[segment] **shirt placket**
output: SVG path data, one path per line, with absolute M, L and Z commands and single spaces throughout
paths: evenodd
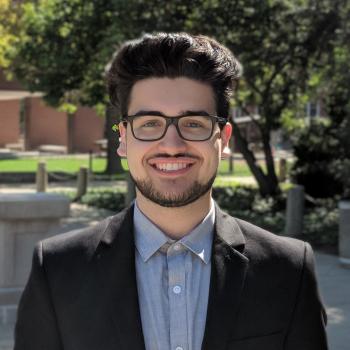
M 170 350 L 188 350 L 187 329 L 187 313 L 186 296 L 185 255 L 185 251 L 179 251 L 179 248 L 176 244 L 169 247 L 167 254 L 168 274 L 168 289 L 170 325 Z

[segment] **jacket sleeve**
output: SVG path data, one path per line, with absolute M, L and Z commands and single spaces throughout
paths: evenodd
M 305 243 L 304 261 L 299 289 L 292 318 L 285 341 L 284 350 L 328 350 L 325 328 L 327 321 L 327 316 L 319 294 L 315 272 L 315 268 L 314 257 L 311 246 L 307 243 Z
M 17 313 L 17 319 L 15 329 L 15 345 L 14 350 L 62 350 L 62 347 L 55 314 L 45 273 L 43 261 L 43 246 L 40 241 L 35 248 L 33 256 L 32 267 L 29 279 L 20 300 Z

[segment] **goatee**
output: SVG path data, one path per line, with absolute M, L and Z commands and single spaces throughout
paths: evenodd
M 164 207 L 181 207 L 189 204 L 194 202 L 205 194 L 211 189 L 216 177 L 216 172 L 205 184 L 195 181 L 191 187 L 186 191 L 180 194 L 164 193 L 157 191 L 150 180 L 142 180 L 134 178 L 130 172 L 130 176 L 135 185 L 144 197 L 157 204 Z

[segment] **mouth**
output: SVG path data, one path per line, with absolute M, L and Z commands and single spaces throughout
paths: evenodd
M 154 158 L 150 160 L 149 159 L 148 163 L 151 167 L 159 173 L 168 174 L 174 174 L 178 175 L 186 173 L 194 164 L 195 160 L 191 158 L 190 159 L 168 158 L 165 159 L 161 158 Z

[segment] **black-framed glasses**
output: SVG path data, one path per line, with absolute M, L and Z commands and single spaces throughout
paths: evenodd
M 138 114 L 136 115 L 127 116 L 122 118 L 122 122 L 130 124 L 132 133 L 135 138 L 142 141 L 156 141 L 162 139 L 166 133 L 169 126 L 173 124 L 176 128 L 179 135 L 182 139 L 189 141 L 205 141 L 211 138 L 216 123 L 218 123 L 221 129 L 226 124 L 227 120 L 224 118 L 208 115 L 191 115 L 171 116 Z

